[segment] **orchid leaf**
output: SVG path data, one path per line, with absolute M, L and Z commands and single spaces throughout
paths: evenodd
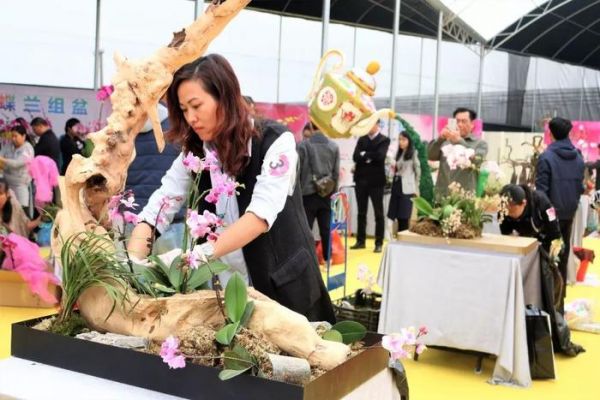
M 344 344 L 350 344 L 360 340 L 364 338 L 367 332 L 366 327 L 359 323 L 354 321 L 342 321 L 335 324 L 331 329 L 340 333 Z
M 218 342 L 224 345 L 229 345 L 233 339 L 238 330 L 239 326 L 239 322 L 234 322 L 236 323 L 227 324 L 216 333 L 215 338 Z
M 247 291 L 246 284 L 239 273 L 235 272 L 229 280 L 225 290 L 225 306 L 228 318 L 233 322 L 240 322 L 246 308 L 247 298 Z
M 235 377 L 242 374 L 252 368 L 251 366 L 242 370 L 236 370 L 226 369 L 222 370 L 219 374 L 219 379 L 223 380 L 227 380 Z
M 240 321 L 240 325 L 246 327 L 254 311 L 255 305 L 253 301 L 246 302 L 246 306 L 243 314 Z
M 329 330 L 324 333 L 322 337 L 325 340 L 342 343 L 343 342 L 343 338 L 341 333 L 336 330 Z
M 197 269 L 193 270 L 187 283 L 188 287 L 193 290 L 196 289 L 206 283 L 211 279 L 213 273 L 218 274 L 230 268 L 228 265 L 222 262 L 214 261 L 216 262 L 210 262 L 210 264 L 204 264 Z

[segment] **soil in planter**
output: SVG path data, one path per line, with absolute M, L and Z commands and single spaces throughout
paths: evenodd
M 425 236 L 442 237 L 443 235 L 441 227 L 433 221 L 429 219 L 423 219 L 414 224 L 410 229 L 410 231 Z
M 244 348 L 258 360 L 259 368 L 266 377 L 270 379 L 273 375 L 272 365 L 267 354 L 269 353 L 274 354 L 281 354 L 281 350 L 276 346 L 270 342 L 261 334 L 250 330 L 246 328 L 242 328 L 242 330 L 236 335 L 235 342 Z
M 66 321 L 58 322 L 58 318 L 54 316 L 44 319 L 37 324 L 33 326 L 33 329 L 47 331 L 61 335 L 73 337 L 81 333 L 90 332 L 86 322 L 78 313 L 74 313 Z

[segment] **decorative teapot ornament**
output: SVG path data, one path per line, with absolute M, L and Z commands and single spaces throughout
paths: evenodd
M 337 50 L 329 50 L 321 59 L 313 81 L 313 85 L 309 98 L 309 117 L 313 124 L 326 135 L 333 138 L 344 138 L 367 134 L 381 117 L 394 117 L 394 112 L 390 109 L 376 110 L 372 98 L 375 92 L 375 81 L 373 75 L 379 71 L 380 67 L 379 63 L 375 61 L 370 62 L 365 70 L 355 67 L 347 72 L 343 70 L 344 58 L 343 53 Z M 339 56 L 340 60 L 330 71 L 322 73 L 326 62 L 333 55 Z

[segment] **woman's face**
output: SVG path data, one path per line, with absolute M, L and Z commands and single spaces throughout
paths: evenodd
M 402 150 L 406 150 L 407 149 L 409 145 L 409 139 L 401 135 L 399 138 L 399 145 Z
M 21 135 L 21 134 L 15 131 L 13 131 L 12 134 L 12 138 L 11 138 L 14 145 L 17 148 L 21 147 L 24 143 L 26 139 L 25 135 Z
M 210 94 L 206 92 L 200 82 L 192 80 L 181 82 L 177 92 L 180 107 L 186 121 L 203 142 L 209 142 L 213 140 L 216 134 L 217 116 L 217 112 L 218 104 Z

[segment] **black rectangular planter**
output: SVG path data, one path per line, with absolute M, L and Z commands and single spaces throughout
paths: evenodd
M 243 374 L 228 381 L 221 381 L 218 377 L 219 369 L 188 363 L 184 369 L 169 369 L 159 356 L 73 338 L 30 328 L 44 318 L 40 318 L 12 324 L 11 355 L 22 358 L 65 369 L 190 399 L 261 399 L 310 400 L 337 399 L 346 395 L 388 366 L 388 352 L 380 347 L 370 348 L 304 386 L 293 385 Z M 380 342 L 380 335 L 370 333 L 365 339 L 367 346 Z

